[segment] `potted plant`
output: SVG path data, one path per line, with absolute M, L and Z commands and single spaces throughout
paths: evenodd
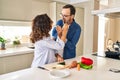
M 0 49 L 3 50 L 5 49 L 5 44 L 6 40 L 4 38 L 0 37 Z
M 21 44 L 19 39 L 17 38 L 19 37 L 15 37 L 15 39 L 13 41 L 13 45 L 17 47 L 17 46 Z

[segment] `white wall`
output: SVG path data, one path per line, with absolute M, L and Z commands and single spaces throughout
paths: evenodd
M 109 6 L 110 7 L 120 7 L 120 0 L 108 0 Z
M 120 41 L 120 34 L 119 36 L 120 32 L 120 19 L 116 19 L 116 24 L 115 22 L 116 26 L 116 30 L 115 35 L 116 35 L 115 39 Z
M 42 2 L 38 0 L 36 1 L 32 0 L 32 15 L 31 16 L 33 17 L 39 14 L 48 13 L 46 14 L 50 15 L 50 4 L 45 2 Z
M 74 4 L 84 2 L 91 1 L 89 0 L 51 0 L 53 1 L 62 2 L 63 3 L 70 4 Z
M 92 53 L 93 47 L 93 16 L 91 14 L 91 9 L 92 11 L 94 4 L 93 6 L 92 2 L 89 2 L 85 4 L 84 11 L 85 16 L 84 17 L 84 40 L 83 38 L 84 42 L 84 46 L 83 50 L 84 52 L 82 53 L 87 54 Z
M 77 44 L 76 49 L 77 54 L 75 55 L 79 56 L 83 54 L 83 50 L 84 42 L 84 9 L 82 8 L 77 7 L 76 10 L 75 20 L 81 27 L 81 33 L 80 38 Z
M 56 13 L 57 8 L 56 7 L 57 3 L 55 2 L 51 2 L 50 5 L 50 16 L 53 22 L 53 25 L 57 24 L 56 23 L 57 16 Z
M 91 0 L 70 0 L 71 2 L 69 3 L 73 4 L 75 4 L 78 3 L 76 4 L 80 3 L 89 1 Z
M 51 0 L 54 1 L 65 3 L 70 3 L 70 0 Z

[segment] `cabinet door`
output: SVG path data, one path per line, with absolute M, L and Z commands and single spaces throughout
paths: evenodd
M 46 13 L 49 15 L 49 3 L 47 2 L 42 2 L 38 0 L 0 0 L 0 19 L 5 20 L 18 20 L 27 21 L 31 21 L 35 16 L 39 14 Z
M 3 58 L 0 58 L 0 74 L 3 74 L 4 72 L 4 67 Z
M 30 18 L 32 11 L 31 13 L 32 5 L 31 7 L 32 3 L 31 4 L 30 0 L 9 0 L 11 1 L 7 0 L 0 0 L 0 19 L 1 19 L 5 20 L 3 19 L 7 20 L 5 19 L 10 20 L 30 20 Z
M 1 62 L 0 67 L 0 74 L 11 72 L 23 69 L 28 68 L 30 67 L 33 59 L 33 53 L 26 53 L 28 54 L 16 55 L 12 56 L 8 56 L 1 58 L 0 59 L 0 64 Z

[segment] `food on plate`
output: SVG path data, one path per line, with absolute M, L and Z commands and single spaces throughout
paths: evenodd
M 77 70 L 80 71 L 80 64 L 77 64 Z
M 71 61 L 73 62 L 69 65 L 69 69 L 77 67 L 77 61 Z
M 65 65 L 62 65 L 58 64 L 54 66 L 53 65 L 52 69 L 59 69 L 57 70 L 61 69 L 64 69 L 65 67 Z
M 65 62 L 61 62 L 57 64 L 64 65 L 65 65 Z

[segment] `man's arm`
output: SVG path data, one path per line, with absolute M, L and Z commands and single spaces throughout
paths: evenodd
M 57 38 L 57 34 L 58 36 L 56 29 L 56 27 L 54 27 L 52 31 L 52 36 L 55 41 Z M 56 24 L 56 26 L 58 26 L 62 27 L 63 25 L 63 21 L 62 20 L 58 20 Z

